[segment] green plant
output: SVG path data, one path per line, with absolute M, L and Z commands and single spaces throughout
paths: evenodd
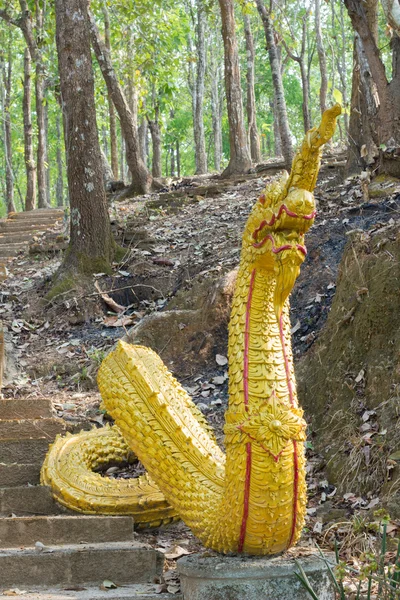
M 380 542 L 376 553 L 364 554 L 365 563 L 359 570 L 348 567 L 339 557 L 339 549 L 337 543 L 335 545 L 336 565 L 332 565 L 324 555 L 319 547 L 318 548 L 321 558 L 326 564 L 338 598 L 342 600 L 371 600 L 375 598 L 379 600 L 400 600 L 400 540 L 395 555 L 387 553 L 387 527 L 390 517 L 378 513 L 381 519 L 378 531 Z M 300 563 L 295 561 L 300 572 L 295 575 L 314 600 L 320 600 Z M 356 594 L 347 595 L 344 583 L 345 578 L 357 581 L 357 589 Z M 362 587 L 367 588 L 362 591 Z
M 95 365 L 99 367 L 106 355 L 106 352 L 107 351 L 93 347 L 86 351 L 87 355 Z

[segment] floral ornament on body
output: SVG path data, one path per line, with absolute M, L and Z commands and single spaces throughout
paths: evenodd
M 248 418 L 238 424 L 231 423 L 226 425 L 224 429 L 226 435 L 237 439 L 233 441 L 239 440 L 237 435 L 238 431 L 245 435 L 253 441 L 258 442 L 264 450 L 272 455 L 275 461 L 278 461 L 280 456 L 291 440 L 300 441 L 306 441 L 306 423 L 302 417 L 303 413 L 301 409 L 283 404 L 276 396 L 274 391 L 268 401 L 260 407 L 257 413 L 248 414 Z

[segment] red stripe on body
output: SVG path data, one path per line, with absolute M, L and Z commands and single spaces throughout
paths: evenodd
M 244 403 L 246 412 L 248 412 L 249 395 L 248 386 L 249 358 L 250 323 L 251 306 L 256 272 L 255 268 L 251 274 L 248 296 L 246 307 L 245 329 L 244 346 L 244 370 L 243 374 L 244 390 Z M 238 552 L 242 552 L 246 533 L 247 522 L 249 510 L 249 505 L 250 485 L 252 460 L 251 449 L 251 443 L 246 443 L 246 468 L 244 494 L 244 501 L 242 522 L 240 532 L 240 536 L 238 546 Z
M 317 215 L 315 210 L 308 215 L 299 215 L 293 212 L 287 208 L 285 204 L 282 204 L 279 209 L 278 214 L 273 214 L 271 219 L 269 222 L 265 220 L 261 223 L 257 229 L 253 233 L 253 238 L 256 239 L 257 235 L 262 228 L 266 226 L 270 227 L 274 225 L 276 221 L 280 218 L 284 211 L 288 216 L 301 219 L 307 220 L 311 220 Z
M 288 545 L 290 547 L 295 537 L 298 513 L 297 503 L 298 505 L 298 486 L 299 472 L 297 450 L 297 442 L 293 439 L 293 464 L 294 470 L 293 493 L 293 513 L 291 535 Z M 286 351 L 285 342 L 285 337 L 283 327 L 283 313 L 281 313 L 279 321 L 279 329 L 285 366 L 285 370 L 291 406 L 294 406 L 294 399 L 293 388 L 290 376 L 289 362 Z
M 248 515 L 249 511 L 249 495 L 250 489 L 251 467 L 252 462 L 251 447 L 251 443 L 246 443 L 246 451 L 247 455 L 246 460 L 245 490 L 244 499 L 243 514 L 238 547 L 238 552 L 241 553 L 243 549 L 246 533 Z
M 294 486 L 293 514 L 291 534 L 290 540 L 288 546 L 289 548 L 292 544 L 296 533 L 297 518 L 298 508 L 297 510 L 298 492 L 298 483 L 299 473 L 298 464 L 297 447 L 297 443 L 294 439 L 293 442 L 294 464 L 294 483 L 293 488 Z

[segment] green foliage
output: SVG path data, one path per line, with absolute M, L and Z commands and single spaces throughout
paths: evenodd
M 167 153 L 179 142 L 181 175 L 190 175 L 195 169 L 191 86 L 198 59 L 195 44 L 198 0 L 92 0 L 91 6 L 100 30 L 104 31 L 104 6 L 109 11 L 112 59 L 116 73 L 129 101 L 137 101 L 138 123 L 158 116 L 162 134 L 164 175 L 171 172 Z M 320 77 L 314 30 L 314 15 L 301 0 L 273 2 L 273 22 L 281 54 L 286 101 L 294 143 L 303 138 L 302 89 L 298 64 L 287 56 L 285 45 L 295 54 L 299 54 L 303 19 L 308 24 L 305 57 L 310 87 L 310 107 L 313 124 L 319 120 L 319 95 Z M 255 51 L 255 90 L 257 110 L 257 121 L 265 155 L 273 153 L 273 87 L 263 27 L 254 0 L 239 0 L 235 5 L 243 90 L 245 99 L 247 62 L 244 39 L 243 13 L 249 16 L 254 37 Z M 60 116 L 59 89 L 55 35 L 54 3 L 47 1 L 43 31 L 36 32 L 36 0 L 28 0 L 33 27 L 45 68 L 46 84 L 45 100 L 48 113 L 48 165 L 51 204 L 56 204 L 55 193 L 58 173 L 57 152 L 61 147 L 63 174 L 65 180 L 65 157 L 63 137 L 58 138 L 56 124 Z M 330 82 L 329 100 L 346 97 L 349 101 L 351 85 L 353 32 L 342 1 L 321 2 L 321 25 L 328 61 L 328 75 Z M 229 132 L 224 96 L 223 67 L 224 61 L 219 6 L 215 0 L 205 0 L 206 20 L 207 69 L 204 102 L 204 120 L 209 169 L 212 170 L 214 146 L 211 106 L 211 85 L 217 77 L 221 112 L 223 151 L 223 166 L 229 159 Z M 23 91 L 23 62 L 25 41 L 20 29 L 0 19 L 0 48 L 5 48 L 12 28 L 12 94 L 10 111 L 12 122 L 12 161 L 15 180 L 15 200 L 18 210 L 22 209 L 26 190 L 22 109 Z M 94 59 L 96 103 L 100 143 L 110 161 L 109 118 L 108 99 L 103 78 Z M 385 34 L 386 23 L 381 10 L 379 16 L 379 46 L 388 71 L 392 68 L 389 41 Z M 0 131 L 0 196 L 5 197 L 5 164 L 3 127 Z M 34 142 L 37 138 L 34 86 L 36 75 L 32 72 L 32 114 Z M 19 0 L 7 0 L 7 12 L 15 18 L 19 18 L 20 8 Z M 127 180 L 127 168 L 123 157 L 121 131 L 117 123 L 120 166 Z M 0 93 L 0 122 L 4 119 L 2 102 Z M 0 202 L 0 217 L 5 215 L 4 203 Z M 150 155 L 147 162 L 151 166 L 151 143 L 149 138 Z M 4 51 L 0 56 L 6 60 Z
M 356 531 L 366 527 L 374 529 L 377 536 L 377 546 L 376 553 L 364 553 L 362 565 L 358 571 L 347 567 L 346 563 L 340 560 L 338 546 L 335 542 L 336 565 L 332 565 L 318 547 L 319 552 L 327 567 L 337 595 L 340 600 L 346 600 L 350 598 L 369 600 L 376 598 L 380 600 L 400 600 L 400 540 L 395 553 L 388 553 L 388 543 L 387 528 L 390 518 L 385 511 L 377 511 L 374 516 L 379 520 L 369 524 L 365 519 L 355 519 L 353 525 Z M 300 572 L 295 575 L 314 600 L 320 599 L 314 590 L 304 570 L 299 562 L 295 561 Z M 345 579 L 349 577 L 357 582 L 357 595 L 347 596 L 344 584 Z M 366 594 L 361 595 L 362 587 L 366 587 Z

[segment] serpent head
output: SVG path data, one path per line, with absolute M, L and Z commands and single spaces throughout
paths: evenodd
M 309 131 L 306 135 L 299 151 L 294 158 L 290 176 L 285 172 L 281 178 L 269 184 L 254 207 L 247 223 L 243 240 L 243 253 L 249 269 L 260 268 L 274 272 L 276 281 L 274 293 L 274 304 L 276 316 L 280 318 L 284 303 L 290 292 L 300 271 L 300 267 L 307 253 L 303 237 L 313 223 L 316 213 L 313 192 L 318 174 L 323 144 L 333 135 L 337 117 L 341 111 L 340 105 L 336 105 L 324 113 L 320 126 Z

